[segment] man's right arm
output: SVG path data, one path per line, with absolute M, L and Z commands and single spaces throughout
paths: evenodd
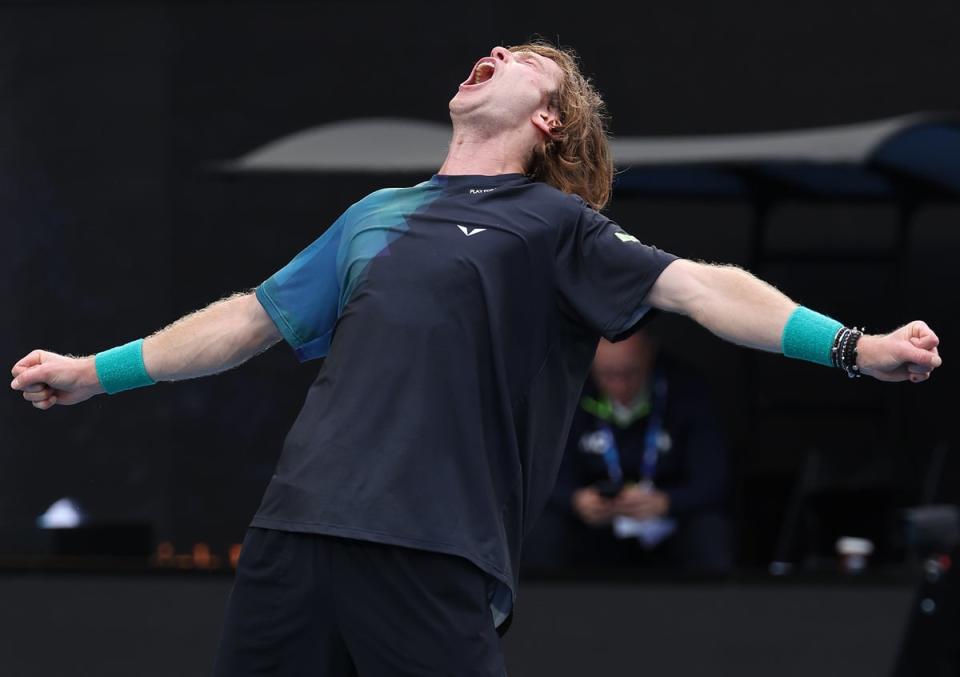
M 227 370 L 268 349 L 281 339 L 280 333 L 254 294 L 250 292 L 231 296 L 184 317 L 145 339 L 142 348 L 143 363 L 148 374 L 154 381 L 174 381 L 210 375 Z M 38 408 L 47 409 L 56 404 L 76 404 L 104 391 L 97 375 L 93 356 L 77 358 L 35 349 L 14 365 L 12 388 L 23 392 L 24 398 Z

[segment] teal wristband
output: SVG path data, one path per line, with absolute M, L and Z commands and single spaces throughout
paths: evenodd
M 834 366 L 832 358 L 832 350 L 835 338 L 843 326 L 840 322 L 804 307 L 800 306 L 791 315 L 785 324 L 782 336 L 782 351 L 785 356 L 809 361 L 826 366 Z
M 153 385 L 155 382 L 148 374 L 145 367 L 142 354 L 143 339 L 139 339 L 121 346 L 113 348 L 95 355 L 95 368 L 99 381 L 109 395 L 123 391 L 145 386 Z

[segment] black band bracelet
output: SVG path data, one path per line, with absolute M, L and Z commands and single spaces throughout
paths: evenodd
M 836 333 L 831 351 L 831 360 L 833 365 L 841 369 L 851 378 L 858 378 L 862 375 L 857 362 L 857 344 L 864 332 L 863 328 L 851 328 L 843 327 Z

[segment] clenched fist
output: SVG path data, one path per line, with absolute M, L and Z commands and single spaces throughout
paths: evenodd
M 915 383 L 928 380 L 933 370 L 941 366 L 942 360 L 938 352 L 939 338 L 923 321 L 914 321 L 884 336 L 863 336 L 857 344 L 857 363 L 863 373 L 883 381 L 900 381 L 909 380 Z
M 67 405 L 77 404 L 105 391 L 98 380 L 93 357 L 72 357 L 41 350 L 34 350 L 16 363 L 11 371 L 13 378 L 11 389 L 22 391 L 24 399 L 32 403 L 34 407 L 43 410 L 48 409 L 56 404 Z

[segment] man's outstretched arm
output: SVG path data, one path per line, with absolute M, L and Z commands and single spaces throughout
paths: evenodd
M 145 339 L 142 345 L 143 368 L 152 381 L 175 381 L 215 374 L 236 366 L 274 345 L 281 339 L 280 333 L 254 294 L 250 292 L 231 296 L 184 317 Z M 24 398 L 38 408 L 46 410 L 55 404 L 75 404 L 106 391 L 99 377 L 94 357 L 72 357 L 35 349 L 15 364 L 12 370 L 12 388 L 23 392 Z
M 737 344 L 772 352 L 783 352 L 786 325 L 798 308 L 798 304 L 767 283 L 737 267 L 705 264 L 681 259 L 669 265 L 658 278 L 646 300 L 652 307 L 686 315 L 720 337 Z M 887 381 L 924 381 L 942 362 L 937 349 L 939 341 L 935 333 L 922 321 L 914 321 L 886 335 L 863 335 L 857 345 L 857 365 L 862 373 Z

